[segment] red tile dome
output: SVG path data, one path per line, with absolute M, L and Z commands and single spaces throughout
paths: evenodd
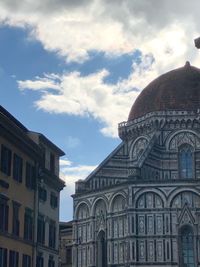
M 159 77 L 151 82 L 140 94 L 137 98 L 133 105 L 129 114 L 128 121 L 141 117 L 150 112 L 156 111 L 177 110 L 184 110 L 189 111 L 193 110 L 195 111 L 200 108 L 200 69 L 195 67 L 191 66 L 189 62 L 186 62 L 185 66 L 171 71 L 164 74 Z

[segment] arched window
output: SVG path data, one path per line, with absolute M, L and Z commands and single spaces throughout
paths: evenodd
M 89 210 L 88 206 L 84 203 L 82 203 L 78 208 L 77 215 L 77 219 L 81 220 L 82 219 L 87 219 L 89 216 Z
M 117 212 L 124 211 L 125 207 L 125 199 L 122 195 L 119 195 L 115 196 L 115 197 L 112 204 L 112 210 L 113 212 Z
M 153 192 L 145 192 L 147 193 L 143 193 L 138 199 L 136 203 L 136 207 L 140 209 L 140 208 L 144 209 L 145 208 L 149 209 L 156 208 L 163 208 L 163 201 L 159 195 Z
M 185 179 L 192 178 L 193 174 L 193 154 L 192 147 L 189 145 L 183 145 L 185 146 L 181 146 L 181 148 L 179 150 L 179 162 L 180 174 L 181 178 Z
M 188 191 L 184 191 L 179 193 L 172 199 L 172 200 L 170 204 L 171 207 L 174 208 L 179 209 L 183 208 L 186 203 L 188 207 L 194 209 L 199 207 L 200 199 L 200 198 L 196 193 Z
M 181 259 L 180 258 L 181 263 L 181 266 L 194 267 L 196 266 L 195 261 L 194 244 L 194 234 L 192 228 L 188 226 L 186 226 L 182 228 L 180 232 L 180 237 L 181 255 L 180 253 Z

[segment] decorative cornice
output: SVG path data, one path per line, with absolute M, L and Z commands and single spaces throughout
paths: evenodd
M 65 182 L 48 170 L 45 168 L 43 168 L 40 174 L 40 179 L 44 179 L 44 182 L 55 189 L 55 190 L 60 191 L 65 187 Z
M 200 120 L 200 110 L 195 111 L 197 112 L 191 111 L 179 111 L 173 110 L 175 111 L 158 111 L 149 113 L 142 117 L 137 119 L 131 120 L 133 121 L 122 122 L 118 124 L 118 129 L 119 137 L 123 140 L 129 140 L 137 137 L 142 134 L 146 133 L 147 134 L 152 132 L 156 130 L 163 129 L 163 128 L 166 124 L 167 123 L 177 123 L 180 125 L 179 126 L 187 124 L 191 124 L 193 125 L 194 123 L 199 124 Z

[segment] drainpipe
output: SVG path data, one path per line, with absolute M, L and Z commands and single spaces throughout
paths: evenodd
M 39 169 L 39 165 L 36 161 L 35 164 L 35 180 L 34 197 L 34 208 L 33 225 L 33 241 L 32 264 L 33 267 L 36 266 L 37 247 L 37 220 L 39 207 L 38 194 L 38 183 Z
M 42 179 L 41 180 L 42 173 L 41 168 L 39 163 L 37 163 L 36 166 L 36 178 L 35 195 L 35 209 L 34 226 L 34 231 L 35 229 L 34 236 L 35 252 L 34 259 L 34 263 L 33 267 L 35 267 L 37 262 L 37 250 L 38 246 L 37 239 L 37 226 L 38 228 L 37 221 L 39 213 L 39 202 L 38 189 Z

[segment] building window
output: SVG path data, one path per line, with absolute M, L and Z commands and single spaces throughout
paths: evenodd
M 11 157 L 12 155 L 11 150 L 6 147 L 7 146 L 2 145 L 1 148 L 1 171 L 7 175 L 10 176 L 11 174 Z
M 48 262 L 48 267 L 55 267 L 55 262 L 52 255 L 51 257 L 50 255 Z
M 179 162 L 180 174 L 181 178 L 185 179 L 189 179 L 192 178 L 193 174 L 193 154 L 192 147 L 189 145 L 185 145 L 181 147 L 179 151 Z
M 19 259 L 19 253 L 15 251 L 10 250 L 9 257 L 9 267 L 18 267 Z
M 12 232 L 14 235 L 19 236 L 20 223 L 19 218 L 19 212 L 20 204 L 15 202 L 13 202 L 13 219 Z
M 36 263 L 36 267 L 44 267 L 44 262 L 42 254 L 39 254 L 37 257 Z
M 16 154 L 14 154 L 13 167 L 13 179 L 19 182 L 22 182 L 22 175 L 23 165 L 23 161 L 21 157 Z
M 58 204 L 58 199 L 54 193 L 51 193 L 50 198 L 50 204 L 52 208 L 57 208 Z
M 54 221 L 50 221 L 49 226 L 49 247 L 54 248 L 55 248 L 56 242 L 56 223 Z
M 35 187 L 35 170 L 34 166 L 32 166 L 28 161 L 26 164 L 26 187 L 33 190 Z
M 9 207 L 7 203 L 8 198 L 7 200 L 7 198 L 0 197 L 0 231 L 6 231 L 7 233 L 8 229 L 8 221 Z
M 192 228 L 188 226 L 184 227 L 183 227 L 180 234 L 181 254 L 180 253 L 181 259 L 181 266 L 195 267 L 196 266 L 195 262 L 194 249 L 194 234 Z
M 70 247 L 69 246 L 66 250 L 66 264 L 72 264 L 72 248 Z
M 31 256 L 24 254 L 23 253 L 22 263 L 22 267 L 31 267 Z
M 46 165 L 46 150 L 44 146 L 43 145 L 39 146 L 41 147 L 41 151 L 42 161 L 42 166 L 45 167 Z
M 38 190 L 39 194 L 39 200 L 40 200 L 45 202 L 47 198 L 47 193 L 46 189 L 45 189 L 41 187 L 40 186 Z
M 50 153 L 50 170 L 54 175 L 55 173 L 55 157 L 53 153 Z
M 30 209 L 26 209 L 24 217 L 24 239 L 31 241 L 32 241 L 33 237 L 33 213 Z
M 6 267 L 7 265 L 7 249 L 3 248 L 0 247 L 0 267 Z
M 45 223 L 44 216 L 40 215 L 38 217 L 38 221 L 37 236 L 37 241 L 42 244 L 46 243 L 45 242 Z

